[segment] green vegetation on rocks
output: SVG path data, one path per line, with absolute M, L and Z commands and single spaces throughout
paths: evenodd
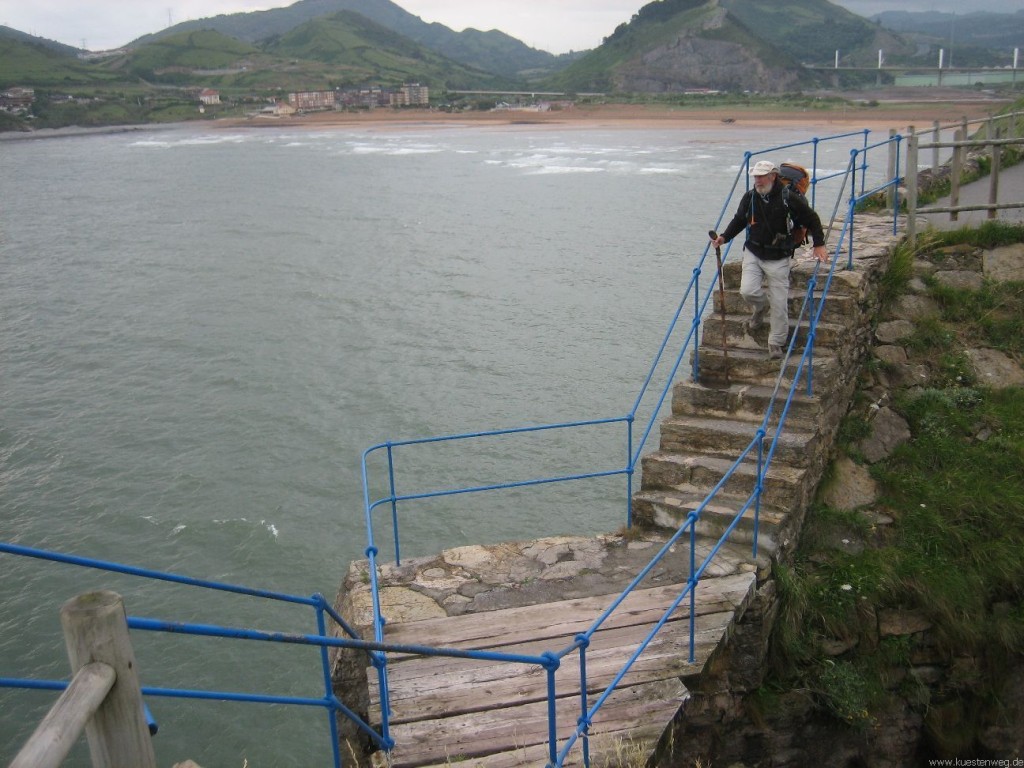
M 913 333 L 900 341 L 921 378 L 912 385 L 893 388 L 885 405 L 905 420 L 911 437 L 869 468 L 880 490 L 878 502 L 848 511 L 819 504 L 810 510 L 794 564 L 776 569 L 781 602 L 770 651 L 770 670 L 757 702 L 767 711 L 780 694 L 800 688 L 811 693 L 820 709 L 854 728 L 868 728 L 886 717 L 896 699 L 923 718 L 930 752 L 938 756 L 984 754 L 982 732 L 1007 716 L 1000 698 L 1011 661 L 1019 665 L 1024 653 L 1024 386 L 993 387 L 978 379 L 968 360 L 968 349 L 995 349 L 1020 364 L 1024 357 L 1024 283 L 983 281 L 979 289 L 950 287 L 925 273 L 917 275 L 934 310 L 915 321 Z M 980 228 L 928 234 L 913 252 L 905 243 L 896 253 L 884 296 L 894 304 L 911 278 L 907 266 L 914 258 L 947 265 L 977 248 L 1024 242 L 1024 226 L 991 222 Z M 870 412 L 878 408 L 877 390 L 864 385 L 839 434 L 846 454 L 858 459 Z M 923 677 L 941 669 L 941 685 Z

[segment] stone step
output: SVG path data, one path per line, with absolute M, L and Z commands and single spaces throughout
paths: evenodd
M 829 287 L 829 295 L 846 296 L 859 301 L 866 295 L 867 287 L 866 275 L 863 270 L 845 270 L 842 261 L 833 274 Z M 791 262 L 790 281 L 791 288 L 804 292 L 814 271 L 816 262 L 812 259 L 797 258 Z M 737 259 L 726 263 L 723 270 L 725 288 L 739 291 L 741 276 L 741 261 Z M 814 275 L 817 295 L 819 295 L 828 277 L 828 271 L 823 267 Z
M 822 322 L 846 325 L 857 321 L 861 312 L 861 306 L 854 298 L 830 292 L 825 301 L 820 320 Z M 728 290 L 724 293 L 726 314 L 749 315 L 750 309 L 737 290 Z M 790 287 L 787 302 L 789 317 L 793 319 L 800 317 L 805 301 L 805 295 L 802 289 Z M 719 317 L 722 310 L 721 294 L 716 290 L 714 296 L 712 316 Z M 808 306 L 805 321 L 816 308 L 817 302 L 820 298 L 820 292 L 816 295 L 814 305 Z
M 703 453 L 708 455 L 734 459 L 754 440 L 760 424 L 724 418 L 689 416 L 673 416 L 663 420 L 661 426 L 660 450 L 667 453 Z M 791 424 L 787 424 L 778 437 L 774 456 L 776 460 L 797 467 L 807 466 L 814 454 L 819 450 L 820 441 L 816 433 L 798 430 Z M 769 426 L 764 437 L 763 450 L 767 450 L 775 435 L 775 427 Z M 749 455 L 753 458 L 758 454 L 755 447 Z M 783 404 L 779 403 L 777 407 L 781 410 Z
M 644 527 L 656 527 L 675 530 L 706 500 L 706 492 L 691 486 L 682 486 L 670 491 L 641 491 L 633 496 L 633 519 Z M 731 542 L 753 543 L 755 510 L 757 512 L 759 553 L 772 554 L 776 549 L 776 534 L 786 520 L 786 512 L 763 503 L 758 510 L 752 503 L 745 511 L 730 537 Z M 720 539 L 747 501 L 747 496 L 737 497 L 720 492 L 703 509 L 695 527 L 698 535 L 713 540 Z
M 668 453 L 660 451 L 642 456 L 642 479 L 640 491 L 669 490 L 685 488 L 696 488 L 708 493 L 723 479 L 734 463 L 733 459 L 696 454 Z M 774 459 L 763 481 L 762 503 L 788 512 L 793 510 L 806 499 L 806 469 L 786 466 Z M 758 467 L 755 460 L 740 463 L 722 487 L 722 491 L 735 497 L 750 495 L 754 490 Z
M 781 360 L 768 360 L 766 349 L 730 348 L 724 352 L 720 347 L 702 345 L 699 350 L 700 382 L 709 385 L 725 384 L 728 370 L 728 384 L 752 384 L 773 387 L 780 374 Z M 844 372 L 835 358 L 816 354 L 808 362 L 812 374 L 813 392 L 824 394 L 833 391 Z M 782 374 L 780 393 L 785 398 L 801 360 L 802 350 L 794 350 Z M 807 365 L 800 371 L 801 386 L 799 391 L 806 393 Z
M 769 322 L 767 316 L 761 328 L 752 332 L 747 330 L 746 325 L 750 318 L 750 311 L 740 314 L 725 314 L 725 339 L 729 346 L 766 349 L 769 332 Z M 836 323 L 819 322 L 816 328 L 815 349 L 826 352 L 843 344 L 848 338 L 847 326 Z M 705 316 L 702 325 L 702 342 L 710 346 L 722 346 L 722 315 L 717 312 Z M 806 342 L 810 324 L 807 320 L 797 323 L 796 319 L 791 316 L 789 326 L 790 338 L 796 332 L 798 348 L 802 349 Z
M 762 422 L 775 392 L 774 387 L 754 384 L 737 383 L 711 387 L 688 379 L 676 383 L 673 388 L 671 411 L 674 416 L 703 416 L 709 418 L 728 418 L 758 424 Z M 817 430 L 828 415 L 835 411 L 837 407 L 826 405 L 820 397 L 806 395 L 804 389 L 794 395 L 787 415 L 786 428 L 807 431 Z M 780 390 L 771 422 L 776 423 L 786 396 L 785 392 Z

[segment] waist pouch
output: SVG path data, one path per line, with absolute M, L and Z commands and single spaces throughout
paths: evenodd
M 751 251 L 757 258 L 768 261 L 780 260 L 789 258 L 794 255 L 795 249 L 791 244 L 784 246 L 767 245 L 754 241 L 747 241 L 744 246 L 746 249 Z

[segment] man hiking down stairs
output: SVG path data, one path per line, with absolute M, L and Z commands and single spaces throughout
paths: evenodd
M 788 302 L 790 259 L 799 243 L 793 236 L 794 231 L 804 227 L 811 234 L 814 257 L 823 263 L 829 259 L 820 218 L 801 194 L 787 190 L 778 178 L 779 170 L 771 161 L 764 160 L 756 162 L 749 174 L 753 177 L 753 188 L 742 197 L 736 213 L 723 232 L 711 241 L 714 247 L 720 247 L 746 229 L 740 291 L 742 298 L 753 310 L 747 325 L 748 331 L 754 332 L 763 325 L 765 313 L 770 309 L 770 330 L 768 338 L 768 359 L 780 359 L 787 342 L 789 329 Z

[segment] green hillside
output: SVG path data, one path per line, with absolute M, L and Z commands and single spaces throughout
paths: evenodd
M 440 96 L 447 89 L 502 89 L 523 86 L 451 60 L 353 12 L 345 11 L 302 24 L 288 32 L 255 44 L 230 37 L 214 30 L 195 30 L 162 37 L 110 57 L 88 61 L 78 59 L 75 49 L 64 51 L 35 42 L 24 42 L 16 35 L 0 36 L 0 88 L 27 87 L 36 92 L 30 113 L 2 114 L 0 130 L 26 130 L 67 126 L 116 125 L 175 121 L 243 114 L 291 92 L 372 85 L 394 87 L 406 82 L 420 82 Z M 219 90 L 222 104 L 198 108 L 196 93 L 204 87 Z
M 412 81 L 423 83 L 436 90 L 451 88 L 494 88 L 509 87 L 505 79 L 456 63 L 356 13 L 344 11 L 299 25 L 285 34 L 272 37 L 256 45 L 210 30 L 188 31 L 156 39 L 128 50 L 127 54 L 103 61 L 86 70 L 107 78 L 120 77 L 157 84 L 215 88 L 230 91 L 315 90 L 368 84 L 395 85 Z
M 389 0 L 300 0 L 286 7 L 249 13 L 224 14 L 213 17 L 182 22 L 158 33 L 141 37 L 129 45 L 136 47 L 170 35 L 202 29 L 212 29 L 234 38 L 255 44 L 285 35 L 306 23 L 345 11 L 356 13 L 447 58 L 472 68 L 511 78 L 526 70 L 554 70 L 566 61 L 547 52 L 530 48 L 520 41 L 496 30 L 485 32 L 474 30 L 456 32 L 442 24 L 425 22 Z
M 26 42 L 13 36 L 0 35 L 0 88 L 19 86 L 60 89 L 92 84 L 117 79 L 99 72 L 90 64 L 80 61 L 72 53 L 64 53 L 40 43 Z
M 320 62 L 344 68 L 350 74 L 340 77 L 344 84 L 358 85 L 370 80 L 387 83 L 410 81 L 422 82 L 433 88 L 507 87 L 507 81 L 494 75 L 467 67 L 444 57 L 387 28 L 351 11 L 343 11 L 305 23 L 285 34 L 268 40 L 263 50 L 279 59 L 297 59 Z
M 657 0 L 641 8 L 631 21 L 618 26 L 601 46 L 546 81 L 551 88 L 575 91 L 622 92 L 672 92 L 695 88 L 712 88 L 722 90 L 763 90 L 757 84 L 745 81 L 747 76 L 767 72 L 780 73 L 772 78 L 763 78 L 782 84 L 788 81 L 781 73 L 789 72 L 788 82 L 795 87 L 806 83 L 808 77 L 796 59 L 785 49 L 775 44 L 776 34 L 756 34 L 721 3 L 705 0 Z M 659 61 L 651 52 L 664 51 L 665 55 Z
M 912 47 L 890 32 L 825 0 L 670 0 L 656 0 L 642 7 L 630 20 L 618 26 L 605 40 L 603 45 L 545 82 L 550 88 L 577 91 L 667 93 L 703 88 L 736 91 L 791 91 L 820 84 L 817 76 L 803 64 L 831 64 L 836 50 L 840 50 L 845 64 L 875 62 L 879 47 L 895 56 L 912 52 Z
M 720 0 L 720 4 L 750 31 L 765 30 L 764 41 L 787 53 L 801 63 L 832 64 L 838 49 L 845 64 L 871 65 L 877 62 L 877 49 L 885 49 L 889 58 L 912 54 L 915 47 L 891 32 L 827 0 L 786 0 L 779 2 L 762 2 L 758 0 Z
M 141 75 L 158 73 L 173 69 L 189 71 L 198 70 L 214 70 L 238 66 L 245 58 L 260 53 L 255 47 L 211 30 L 193 31 L 163 38 L 133 50 L 122 60 L 115 63 L 115 67 L 127 65 L 128 69 Z

